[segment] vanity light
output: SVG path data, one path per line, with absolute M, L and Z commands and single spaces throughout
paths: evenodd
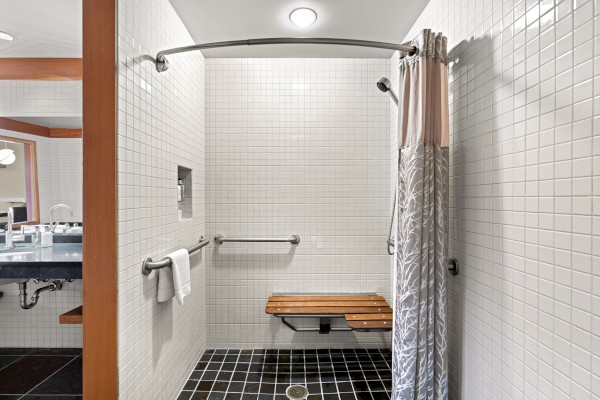
M 0 31 L 0 39 L 8 41 L 13 41 L 14 39 L 14 37 L 6 32 Z
M 9 165 L 15 162 L 16 158 L 16 157 L 13 150 L 11 149 L 6 148 L 0 150 L 0 164 L 5 165 Z
M 315 22 L 317 18 L 317 13 L 313 10 L 309 8 L 297 8 L 292 11 L 289 16 L 290 21 L 299 27 L 303 28 L 307 27 Z

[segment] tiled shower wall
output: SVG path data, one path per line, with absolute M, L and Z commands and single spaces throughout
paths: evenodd
M 451 191 L 451 254 L 461 262 L 461 274 L 449 278 L 449 363 L 451 399 L 600 399 L 600 128 L 598 96 L 600 92 L 600 3 L 589 0 L 495 1 L 431 0 L 407 37 L 412 38 L 424 27 L 443 32 L 449 39 L 450 59 Z
M 208 347 L 260 348 L 390 346 L 389 333 L 295 333 L 264 312 L 267 299 L 273 292 L 313 293 L 376 292 L 387 297 L 389 293 L 390 263 L 385 244 L 390 213 L 389 97 L 376 88 L 377 79 L 389 73 L 389 59 L 207 59 L 207 212 L 209 237 L 219 234 L 231 237 L 286 237 L 297 233 L 302 241 L 296 246 L 285 243 L 239 243 L 211 244 L 208 252 L 207 271 Z M 317 320 L 295 322 L 302 326 L 316 326 Z
M 205 348 L 206 330 L 204 264 L 202 251 L 191 257 L 192 273 L 192 292 L 181 306 L 175 300 L 164 303 L 156 303 L 157 278 L 155 273 L 147 277 L 141 275 L 141 262 L 147 257 L 161 258 L 171 251 L 197 243 L 200 235 L 205 234 L 204 113 L 204 60 L 201 53 L 196 52 L 172 56 L 170 70 L 160 75 L 148 56 L 154 56 L 159 50 L 193 43 L 190 37 L 168 0 L 119 0 L 118 6 L 118 233 L 119 381 L 120 399 L 175 399 Z M 191 169 L 193 182 L 192 218 L 179 223 L 177 213 L 177 176 L 178 164 Z

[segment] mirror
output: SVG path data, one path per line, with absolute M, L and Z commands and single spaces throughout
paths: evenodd
M 0 82 L 0 158 L 0 229 L 6 227 L 8 207 L 13 207 L 15 219 L 15 226 L 24 225 L 49 224 L 53 222 L 60 222 L 56 232 L 61 233 L 65 224 L 81 226 L 83 218 L 82 201 L 83 160 L 82 151 L 81 80 L 42 81 L 38 80 L 12 80 Z M 72 213 L 65 207 L 56 208 L 51 214 L 51 208 L 57 204 L 64 204 L 72 208 Z
M 12 137 L 0 136 L 0 210 L 6 210 L 13 206 L 15 223 L 21 223 L 32 224 L 39 223 L 39 207 L 37 169 L 36 142 Z M 6 216 L 1 215 L 4 220 L 0 222 L 5 222 Z

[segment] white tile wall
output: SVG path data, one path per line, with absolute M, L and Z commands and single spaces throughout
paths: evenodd
M 449 295 L 450 399 L 570 399 L 587 400 L 600 398 L 600 124 L 600 84 L 600 2 L 591 0 L 493 1 L 432 0 L 411 30 L 409 38 L 425 27 L 447 34 L 452 62 L 450 69 L 451 135 L 451 254 L 461 261 L 461 274 L 450 278 Z
M 390 335 L 378 333 L 359 334 L 353 333 L 293 333 L 276 319 L 265 314 L 266 299 L 274 292 L 320 293 L 373 292 L 389 296 L 389 259 L 385 246 L 390 210 L 389 162 L 389 98 L 376 88 L 377 79 L 389 73 L 389 59 L 207 59 L 207 120 L 208 124 L 207 159 L 207 214 L 210 238 L 217 234 L 247 237 L 300 235 L 302 241 L 297 247 L 289 244 L 229 243 L 216 247 L 211 243 L 207 271 L 208 334 L 210 347 L 256 348 L 389 346 Z
M 65 210 L 56 209 L 54 217 L 61 221 L 83 221 L 83 209 L 82 205 L 83 195 L 83 159 L 82 138 L 74 138 L 72 139 L 50 139 L 51 152 L 52 156 L 49 165 L 50 174 L 52 175 L 51 186 L 50 188 L 46 182 L 40 184 L 40 189 L 45 191 L 47 195 L 40 198 L 40 212 L 42 221 L 50 221 L 50 215 L 49 210 L 53 205 L 61 203 L 69 205 L 73 210 L 73 217 Z
M 204 266 L 202 254 L 192 257 L 192 293 L 181 307 L 176 301 L 158 304 L 156 300 L 156 276 L 145 277 L 141 276 L 141 261 L 147 257 L 160 258 L 171 251 L 197 243 L 199 236 L 205 233 L 204 210 L 204 58 L 199 52 L 171 56 L 171 69 L 160 75 L 146 56 L 154 56 L 159 50 L 193 43 L 190 36 L 167 0 L 119 0 L 118 5 L 118 245 L 119 319 L 119 399 L 175 399 L 206 346 L 206 333 Z M 183 222 L 177 222 L 177 164 L 192 169 L 194 218 Z
M 59 348 L 66 347 L 81 347 L 82 341 L 82 329 L 80 325 L 60 325 L 58 320 L 59 315 L 81 305 L 82 301 L 82 290 L 81 279 L 71 283 L 65 283 L 62 290 L 42 293 L 37 305 L 33 309 L 25 310 L 19 307 L 19 292 L 17 284 L 0 285 L 0 292 L 4 292 L 0 300 L 0 347 L 22 347 L 26 348 L 35 347 Z M 28 300 L 37 288 L 48 285 L 43 282 L 35 285 L 31 280 L 28 284 Z
M 82 116 L 82 88 L 81 81 L 39 81 L 17 80 L 0 80 L 0 116 L 5 117 L 22 117 L 29 116 L 33 117 L 50 116 Z

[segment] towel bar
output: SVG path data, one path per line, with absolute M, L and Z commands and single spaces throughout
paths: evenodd
M 226 238 L 221 234 L 219 234 L 214 237 L 214 241 L 219 244 L 226 242 L 288 242 L 292 244 L 300 244 L 300 237 L 297 235 L 292 235 L 291 237 L 283 238 Z
M 142 275 L 148 275 L 154 270 L 160 269 L 171 265 L 172 261 L 168 258 L 164 258 L 163 260 L 157 262 L 153 262 L 152 258 L 149 257 L 144 260 L 142 266 Z M 193 253 L 208 245 L 210 242 L 209 240 L 205 240 L 203 236 L 201 236 L 198 244 L 194 245 L 187 249 L 189 254 Z

